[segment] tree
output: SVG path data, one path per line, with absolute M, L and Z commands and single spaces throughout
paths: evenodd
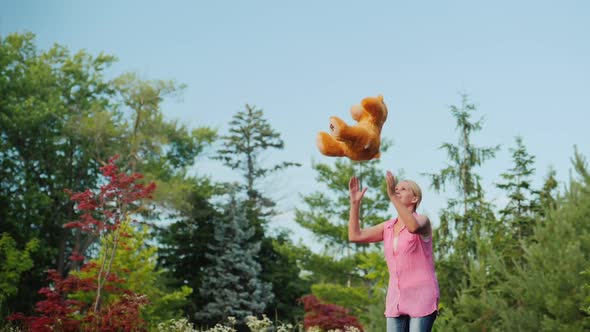
M 383 173 L 379 168 L 379 159 L 367 162 L 355 162 L 347 160 L 336 160 L 333 166 L 325 163 L 315 163 L 311 166 L 317 171 L 316 181 L 324 185 L 329 193 L 317 191 L 303 198 L 308 210 L 297 209 L 295 221 L 303 227 L 309 230 L 324 244 L 324 248 L 332 253 L 339 253 L 343 256 L 348 256 L 352 252 L 366 248 L 366 245 L 348 242 L 349 193 L 348 188 L 348 182 L 354 173 L 368 187 L 373 189 L 364 196 L 362 208 L 360 217 L 364 228 L 387 220 L 386 212 L 389 207 L 389 201 L 382 198 L 386 190 Z M 384 152 L 387 148 L 387 142 L 384 146 Z
M 500 175 L 505 182 L 497 184 L 497 187 L 506 191 L 509 201 L 500 212 L 501 217 L 509 231 L 509 233 L 513 233 L 515 239 L 520 240 L 530 235 L 535 219 L 534 212 L 539 210 L 539 203 L 532 198 L 538 193 L 532 187 L 531 182 L 531 178 L 535 170 L 533 166 L 535 158 L 528 153 L 521 137 L 516 137 L 516 147 L 511 149 L 514 166 L 506 172 Z
M 9 306 L 29 313 L 36 296 L 35 290 L 41 287 L 45 270 L 53 267 L 63 276 L 78 263 L 67 260 L 73 250 L 84 253 L 97 239 L 76 229 L 67 229 L 62 226 L 74 218 L 74 208 L 62 188 L 78 191 L 95 187 L 98 176 L 98 166 L 107 164 L 108 157 L 118 153 L 129 163 L 129 168 L 145 173 L 147 179 L 158 183 L 160 189 L 153 203 L 160 207 L 159 212 L 175 213 L 189 211 L 188 199 L 193 189 L 193 181 L 187 181 L 186 169 L 194 164 L 195 158 L 215 139 L 215 131 L 205 127 L 189 130 L 185 126 L 163 119 L 160 102 L 181 91 L 182 86 L 166 81 L 144 81 L 131 74 L 124 75 L 113 81 L 107 81 L 102 74 L 116 59 L 112 56 L 101 54 L 93 56 L 83 51 L 73 54 L 64 47 L 57 45 L 46 51 L 38 51 L 34 43 L 34 34 L 10 34 L 0 41 L 0 160 L 0 233 L 8 232 L 19 244 L 34 238 L 39 238 L 39 250 L 33 255 L 34 267 L 22 275 L 17 296 L 13 297 Z
M 442 144 L 441 149 L 447 153 L 449 161 L 448 166 L 433 174 L 425 174 L 430 177 L 432 186 L 437 192 L 441 192 L 447 185 L 453 185 L 457 196 L 448 200 L 447 208 L 440 213 L 440 224 L 434 231 L 434 247 L 442 310 L 442 315 L 453 312 L 453 306 L 461 288 L 469 288 L 469 281 L 466 277 L 470 262 L 478 257 L 478 242 L 487 237 L 493 237 L 497 233 L 501 233 L 504 228 L 497 222 L 493 213 L 491 204 L 485 199 L 485 194 L 481 184 L 481 177 L 476 171 L 485 161 L 494 157 L 500 147 L 477 147 L 472 142 L 472 135 L 482 129 L 482 119 L 474 121 L 470 118 L 477 108 L 474 104 L 469 103 L 467 95 L 462 95 L 462 103 L 460 107 L 453 105 L 449 108 L 456 121 L 456 127 L 458 134 L 458 141 L 455 145 L 447 142 Z
M 441 222 L 436 232 L 438 255 L 447 255 L 455 253 L 469 257 L 475 257 L 475 238 L 482 235 L 485 229 L 481 226 L 492 220 L 490 205 L 485 200 L 480 175 L 476 173 L 476 168 L 482 165 L 487 160 L 495 157 L 495 153 L 499 150 L 499 146 L 493 147 L 477 147 L 471 142 L 473 133 L 482 130 L 482 120 L 471 121 L 471 116 L 477 109 L 476 105 L 469 103 L 467 95 L 462 95 L 462 103 L 460 107 L 453 105 L 449 108 L 455 119 L 458 132 L 458 141 L 456 145 L 449 143 L 443 143 L 441 149 L 445 150 L 448 156 L 449 162 L 448 166 L 434 174 L 427 174 L 431 179 L 432 186 L 438 193 L 449 184 L 453 184 L 458 197 L 450 200 L 448 206 L 441 216 Z
M 346 328 L 354 327 L 363 332 L 363 328 L 357 318 L 349 314 L 349 310 L 340 306 L 319 301 L 314 295 L 306 295 L 299 300 L 304 304 L 304 309 L 306 313 L 304 321 L 305 330 L 311 329 L 315 327 L 319 328 L 323 331 L 330 331 L 337 330 L 344 331 L 349 330 Z
M 202 288 L 204 269 L 208 266 L 209 262 L 206 256 L 209 244 L 213 243 L 213 236 L 216 226 L 213 221 L 220 219 L 220 214 L 210 202 L 212 188 L 210 183 L 203 183 L 196 186 L 191 199 L 192 210 L 189 214 L 181 216 L 179 220 L 162 229 L 159 234 L 159 265 L 168 271 L 167 275 L 169 278 L 167 282 L 170 288 L 179 288 L 186 285 L 194 290 L 189 296 L 190 300 L 184 308 L 185 315 L 192 318 L 209 302 L 197 291 Z
M 97 260 L 83 265 L 79 273 L 71 273 L 64 279 L 58 271 L 52 269 L 48 271 L 49 279 L 53 284 L 38 291 L 47 298 L 36 303 L 37 316 L 28 317 L 20 313 L 11 315 L 10 319 L 24 321 L 29 329 L 36 331 L 50 331 L 57 330 L 70 331 L 87 330 L 91 331 L 114 330 L 144 330 L 145 321 L 139 316 L 140 308 L 148 303 L 146 297 L 125 287 L 126 280 L 121 277 L 125 269 L 114 264 L 119 247 L 127 235 L 122 226 L 144 208 L 144 201 L 151 198 L 155 187 L 154 183 L 146 184 L 140 183 L 141 173 L 128 175 L 120 171 L 115 164 L 116 156 L 109 159 L 108 164 L 100 168 L 106 182 L 97 190 L 88 189 L 82 192 L 68 192 L 81 214 L 77 220 L 63 226 L 78 229 L 85 233 L 90 233 L 98 239 L 104 240 L 100 249 L 102 253 Z M 82 262 L 86 257 L 75 250 L 69 258 L 73 261 Z M 78 292 L 89 293 L 89 296 L 81 296 Z
M 288 274 L 293 278 L 298 278 L 299 270 L 296 266 L 288 264 L 289 258 L 275 249 L 274 243 L 284 241 L 279 234 L 276 240 L 265 234 L 265 227 L 276 212 L 274 208 L 276 204 L 270 194 L 265 194 L 261 186 L 261 182 L 273 174 L 289 167 L 296 167 L 301 165 L 295 162 L 280 162 L 276 164 L 267 166 L 262 163 L 263 155 L 271 150 L 280 150 L 284 148 L 284 143 L 278 132 L 274 130 L 265 117 L 263 110 L 247 104 L 244 111 L 239 112 L 233 116 L 229 124 L 229 134 L 221 137 L 222 148 L 218 150 L 214 159 L 220 160 L 224 165 L 239 173 L 242 179 L 238 189 L 246 195 L 246 217 L 250 225 L 254 226 L 255 234 L 251 241 L 261 243 L 259 261 L 262 267 L 262 280 L 272 283 L 275 295 L 273 303 L 268 303 L 266 314 L 271 317 L 276 317 L 279 312 L 284 316 L 280 319 L 293 319 L 293 314 L 299 311 L 295 300 L 303 294 L 295 294 L 300 287 L 307 287 L 302 283 L 288 283 L 293 287 L 284 287 Z
M 556 193 L 558 183 L 555 177 L 557 172 L 553 169 L 550 169 L 547 175 L 546 175 L 542 189 L 538 192 L 538 196 L 537 200 L 539 203 L 537 212 L 540 217 L 545 217 L 547 211 L 554 210 L 556 207 Z
M 103 71 L 114 61 L 114 57 L 101 54 L 94 57 L 82 51 L 72 55 L 66 48 L 57 45 L 44 52 L 39 52 L 34 44 L 34 35 L 30 33 L 20 34 L 12 34 L 0 39 L 0 147 L 0 217 L 0 233 L 7 232 L 20 244 L 36 237 L 39 241 L 39 250 L 31 256 L 35 262 L 33 268 L 24 274 L 20 281 L 18 294 L 9 305 L 16 310 L 29 311 L 36 295 L 35 289 L 41 288 L 45 269 L 53 267 L 63 274 L 66 270 L 68 249 L 74 239 L 70 230 L 63 229 L 62 225 L 74 218 L 73 206 L 63 191 L 63 187 L 78 191 L 95 185 L 99 166 L 88 152 L 94 144 L 90 137 L 82 137 L 72 130 L 80 117 L 88 117 L 92 110 L 108 107 L 112 90 L 102 76 Z
M 470 317 L 462 322 L 469 324 L 478 321 L 485 324 L 482 329 L 497 331 L 515 330 L 522 331 L 584 331 L 590 329 L 590 320 L 588 314 L 582 308 L 584 302 L 590 295 L 590 289 L 584 286 L 588 283 L 588 276 L 580 272 L 587 270 L 590 257 L 590 198 L 590 176 L 585 159 L 576 150 L 572 162 L 578 178 L 572 178 L 563 195 L 557 198 L 555 209 L 546 210 L 546 217 L 543 222 L 534 225 L 530 241 L 521 241 L 522 263 L 517 265 L 511 264 L 510 259 L 496 259 L 493 265 L 498 277 L 501 281 L 488 288 L 485 297 L 479 293 L 465 294 L 472 307 L 487 307 L 487 317 Z
M 584 288 L 584 275 L 579 272 L 586 269 L 590 260 L 590 239 L 587 235 L 590 231 L 590 176 L 585 158 L 576 151 L 571 161 L 578 177 L 571 180 L 564 194 L 557 202 L 557 209 L 548 211 L 546 220 L 535 227 L 532 240 L 523 244 L 524 266 L 504 276 L 508 281 L 499 286 L 497 295 L 516 305 L 498 314 L 501 319 L 499 330 L 506 329 L 548 331 L 581 331 L 590 328 L 588 317 L 580 309 L 580 305 L 589 294 L 589 290 Z
M 194 164 L 194 158 L 203 152 L 206 147 L 216 139 L 216 131 L 206 127 L 199 127 L 190 131 L 186 126 L 173 121 L 168 121 L 164 118 L 161 107 L 162 102 L 167 98 L 181 95 L 186 86 L 173 81 L 159 80 L 142 80 L 134 73 L 125 73 L 114 80 L 121 111 L 126 122 L 124 141 L 123 150 L 118 152 L 127 162 L 132 172 L 141 172 L 149 179 L 153 177 L 161 182 L 167 182 L 170 187 L 184 184 L 178 176 L 186 174 L 186 168 Z M 171 207 L 182 210 L 176 201 L 179 194 L 171 195 L 167 190 L 168 200 L 161 200 Z M 192 189 L 190 182 L 181 189 Z M 184 199 L 180 201 L 185 203 L 188 192 L 184 193 Z
M 229 317 L 235 317 L 239 322 L 244 323 L 247 316 L 261 314 L 272 299 L 271 284 L 263 281 L 260 277 L 261 268 L 257 258 L 260 248 L 260 243 L 251 241 L 254 234 L 254 227 L 248 224 L 244 204 L 238 200 L 235 193 L 231 193 L 229 202 L 224 205 L 222 215 L 217 219 L 215 219 L 214 242 L 209 245 L 209 250 L 205 257 L 212 263 L 205 268 L 202 286 L 199 291 L 208 301 L 204 308 L 196 315 L 198 321 L 208 324 L 224 321 Z
M 302 257 L 301 250 L 291 241 L 289 233 L 282 231 L 271 238 L 266 236 L 261 243 L 261 254 L 266 255 L 259 261 L 273 264 L 263 269 L 261 276 L 264 281 L 272 283 L 274 296 L 273 300 L 268 303 L 265 312 L 267 316 L 274 318 L 274 321 L 288 322 L 295 323 L 300 322 L 304 314 L 302 307 L 297 305 L 297 299 L 310 292 L 311 284 L 309 280 L 302 277 L 302 267 L 300 263 Z
M 275 172 L 291 167 L 301 165 L 295 162 L 281 162 L 275 165 L 268 167 L 263 166 L 260 160 L 261 154 L 271 149 L 284 149 L 284 143 L 279 133 L 274 130 L 265 118 L 262 110 L 246 104 L 246 109 L 235 114 L 229 124 L 229 134 L 221 137 L 222 145 L 214 159 L 222 161 L 224 165 L 239 172 L 244 180 L 240 187 L 247 195 L 248 218 L 255 227 L 256 231 L 256 238 L 261 239 L 263 235 L 262 225 L 266 222 L 265 218 L 275 213 L 271 210 L 276 204 L 271 198 L 264 194 L 260 188 L 260 181 Z
M 23 250 L 19 250 L 15 241 L 8 233 L 3 233 L 0 239 L 0 323 L 7 314 L 7 308 L 3 307 L 7 298 L 17 293 L 18 289 L 17 286 L 22 272 L 26 271 L 32 268 L 33 264 L 30 254 L 38 249 L 38 239 L 33 239 L 28 242 Z
M 141 226 L 133 225 L 128 221 L 123 221 L 119 227 L 121 235 L 112 264 L 112 269 L 124 282 L 119 287 L 123 290 L 128 290 L 138 294 L 143 294 L 150 303 L 141 309 L 142 316 L 149 326 L 154 327 L 159 323 L 170 319 L 183 317 L 182 309 L 186 304 L 187 298 L 192 292 L 192 288 L 182 285 L 176 290 L 165 287 L 163 278 L 164 270 L 156 268 L 157 250 L 156 246 L 150 246 L 146 243 L 151 239 L 149 229 L 146 225 Z M 98 266 L 108 253 L 106 249 L 116 240 L 112 233 L 101 239 L 101 248 L 97 257 L 89 261 L 89 265 Z M 89 303 L 97 294 L 87 291 L 71 294 L 70 297 Z M 96 269 L 87 269 L 83 272 L 75 273 L 81 279 L 91 278 L 97 274 Z M 107 293 L 104 302 L 109 303 L 120 299 L 122 293 Z

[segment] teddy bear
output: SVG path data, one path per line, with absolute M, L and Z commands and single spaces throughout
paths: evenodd
M 356 161 L 369 160 L 380 157 L 381 130 L 387 118 L 388 112 L 387 107 L 384 102 L 382 94 L 376 97 L 370 97 L 364 98 L 360 104 L 352 106 L 350 110 L 352 118 L 358 123 L 350 126 L 341 119 L 335 116 L 330 117 L 330 134 L 324 132 L 320 132 L 317 137 L 317 145 L 320 152 L 327 156 L 343 157 L 344 156 Z

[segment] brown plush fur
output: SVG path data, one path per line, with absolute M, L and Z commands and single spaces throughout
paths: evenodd
M 360 105 L 355 105 L 351 107 L 351 115 L 353 119 L 357 121 L 356 125 L 349 126 L 344 121 L 337 117 L 330 117 L 330 134 L 324 132 L 320 132 L 317 137 L 317 145 L 321 153 L 327 156 L 344 157 L 344 156 L 356 161 L 378 158 L 380 154 L 381 129 L 387 118 L 388 111 L 381 95 L 374 97 L 368 97 L 363 99 Z

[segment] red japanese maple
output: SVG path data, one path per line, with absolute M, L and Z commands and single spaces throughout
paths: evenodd
M 139 309 L 149 303 L 146 297 L 119 286 L 127 281 L 119 276 L 117 271 L 111 271 L 112 265 L 120 236 L 125 236 L 120 230 L 120 223 L 142 209 L 141 201 L 151 198 L 155 189 L 154 182 L 147 185 L 138 182 L 143 176 L 137 173 L 129 175 L 120 171 L 115 162 L 118 156 L 109 159 L 108 164 L 99 169 L 107 181 L 97 190 L 89 190 L 76 193 L 69 191 L 70 199 L 76 203 L 76 209 L 82 213 L 78 220 L 65 224 L 64 227 L 76 229 L 100 239 L 108 234 L 112 235 L 113 241 L 105 241 L 105 254 L 100 264 L 83 264 L 82 270 L 92 272 L 93 277 L 83 279 L 74 274 L 68 275 L 65 279 L 55 270 L 48 270 L 48 277 L 51 287 L 42 288 L 39 292 L 47 298 L 38 302 L 35 308 L 38 316 L 28 317 L 19 313 L 11 315 L 9 319 L 24 322 L 26 328 L 35 331 L 145 331 L 145 322 L 140 318 Z M 76 292 L 91 292 L 96 294 L 93 304 L 71 299 L 67 295 Z M 104 304 L 100 293 L 104 290 L 119 296 L 113 301 Z M 85 258 L 79 247 L 74 249 L 70 259 L 75 262 L 82 262 Z
M 339 329 L 344 331 L 347 326 L 355 327 L 362 331 L 364 330 L 357 318 L 349 314 L 349 309 L 333 304 L 319 302 L 321 301 L 313 295 L 306 295 L 298 300 L 303 303 L 305 312 L 304 325 L 306 330 L 312 327 L 316 326 L 326 331 L 329 330 Z

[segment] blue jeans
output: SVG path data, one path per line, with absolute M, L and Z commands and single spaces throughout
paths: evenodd
M 427 316 L 421 317 L 411 317 L 407 315 L 403 315 L 398 317 L 387 317 L 387 332 L 431 332 L 433 324 L 437 316 L 437 312 L 436 311 L 431 314 Z

